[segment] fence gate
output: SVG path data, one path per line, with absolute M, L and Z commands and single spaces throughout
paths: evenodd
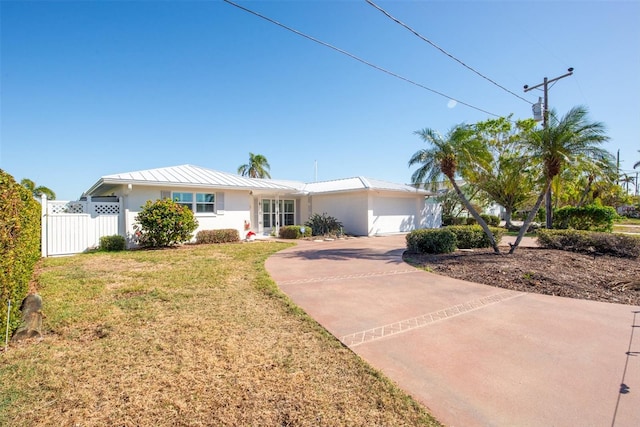
M 81 253 L 98 246 L 100 237 L 105 236 L 119 234 L 119 222 L 122 211 L 122 201 L 92 201 L 89 196 L 86 201 L 48 201 L 43 194 L 42 201 L 42 257 Z

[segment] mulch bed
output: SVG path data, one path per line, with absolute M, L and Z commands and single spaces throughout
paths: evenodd
M 619 258 L 605 255 L 599 256 L 549 249 L 520 247 L 513 255 L 503 254 L 496 254 L 490 249 L 475 249 L 471 251 L 457 251 L 451 254 L 441 254 L 437 255 L 405 253 L 404 257 L 406 261 L 415 266 L 426 268 L 437 274 L 517 291 L 543 294 L 621 304 L 640 305 L 640 259 Z

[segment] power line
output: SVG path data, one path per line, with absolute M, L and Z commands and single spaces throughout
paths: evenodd
M 531 105 L 532 103 L 528 100 L 499 84 L 463 62 L 427 38 L 423 36 L 415 30 L 390 14 L 371 0 L 364 0 L 370 5 L 378 10 L 390 19 L 407 29 L 419 38 L 432 46 L 450 58 L 489 82 L 512 95 Z
M 377 70 L 426 90 L 443 97 L 454 101 L 465 106 L 495 117 L 501 117 L 499 114 L 495 114 L 452 97 L 423 85 L 393 72 L 376 65 L 346 51 L 287 26 L 266 16 L 228 0 L 222 0 L 226 3 L 278 26 L 314 42 L 338 52 Z

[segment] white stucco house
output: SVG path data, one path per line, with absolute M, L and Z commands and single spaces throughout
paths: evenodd
M 242 238 L 250 230 L 259 235 L 268 235 L 284 225 L 301 225 L 314 213 L 331 215 L 343 223 L 345 233 L 360 236 L 368 236 L 407 232 L 415 229 L 440 227 L 441 221 L 440 206 L 430 199 L 430 192 L 407 185 L 359 177 L 309 183 L 268 179 L 254 179 L 191 165 L 177 166 L 115 174 L 102 177 L 83 194 L 85 198 L 102 199 L 108 196 L 119 201 L 122 208 L 119 234 L 131 238 L 136 216 L 146 201 L 169 197 L 181 204 L 187 205 L 194 212 L 199 224 L 199 230 L 236 228 Z

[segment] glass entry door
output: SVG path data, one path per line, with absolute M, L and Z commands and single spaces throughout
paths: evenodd
M 261 200 L 262 207 L 262 212 L 263 228 L 268 229 L 275 228 L 276 226 L 295 225 L 295 200 L 285 200 L 263 199 Z

